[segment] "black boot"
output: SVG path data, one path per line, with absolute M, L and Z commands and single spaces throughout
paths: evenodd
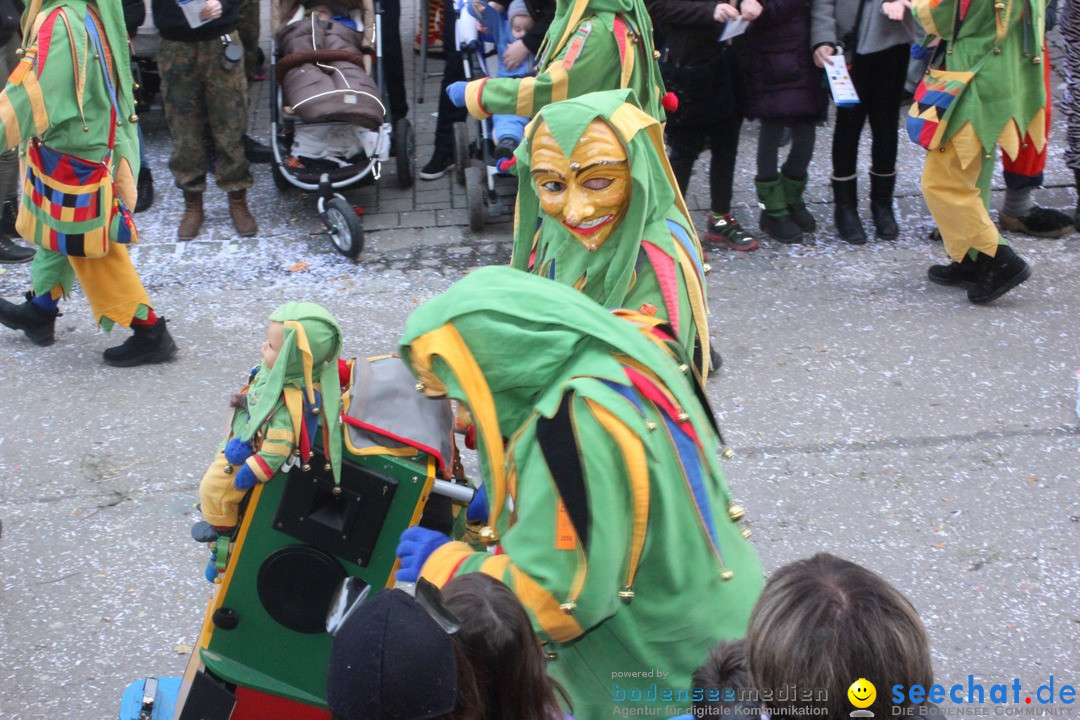
M 804 232 L 813 232 L 816 228 L 816 222 L 814 217 L 807 209 L 804 199 L 804 194 L 808 179 L 806 176 L 801 179 L 794 179 L 781 172 L 781 184 L 784 190 L 787 207 L 793 222 Z
M 154 199 L 154 190 L 152 174 L 149 167 L 142 166 L 140 170 L 137 181 L 137 199 L 133 212 L 140 213 L 151 207 Z
M 178 349 L 166 326 L 166 319 L 160 316 L 153 326 L 132 326 L 133 334 L 120 345 L 106 349 L 103 354 L 106 363 L 116 367 L 130 367 L 142 364 L 164 362 L 173 356 Z
M 980 252 L 975 262 L 976 274 L 975 281 L 968 289 L 968 298 L 972 303 L 983 304 L 991 302 L 1028 279 L 1031 274 L 1031 267 L 1007 245 L 999 245 L 993 257 Z
M 33 293 L 27 292 L 25 302 L 18 306 L 0 298 L 0 323 L 12 329 L 23 331 L 28 338 L 35 344 L 39 346 L 49 346 L 55 341 L 55 322 L 58 312 L 50 313 L 32 302 Z
M 928 276 L 931 281 L 941 285 L 952 286 L 962 286 L 969 289 L 977 279 L 978 273 L 975 261 L 965 254 L 961 262 L 952 262 L 947 265 L 932 265 L 928 270 Z
M 14 237 L 19 236 L 16 227 L 16 221 L 19 205 L 18 197 L 10 197 L 4 200 L 3 205 L 2 215 L 0 215 L 0 233 L 9 237 Z
M 855 177 L 843 179 L 831 179 L 835 204 L 834 211 L 835 224 L 839 237 L 847 243 L 860 245 L 867 243 L 867 237 L 858 214 L 857 181 Z
M 11 264 L 24 263 L 32 260 L 35 254 L 35 248 L 28 246 L 19 244 L 15 242 L 9 237 L 0 234 L 0 264 Z
M 787 208 L 784 191 L 780 177 L 769 180 L 755 180 L 759 204 L 762 209 L 759 219 L 759 229 L 777 241 L 787 244 L 801 243 L 803 239 L 802 231 L 792 218 Z
M 893 209 L 893 199 L 896 177 L 895 172 L 887 175 L 880 175 L 870 171 L 870 178 L 871 187 L 870 194 L 871 201 L 870 205 L 876 236 L 881 239 L 892 240 L 897 238 L 900 233 Z
M 258 164 L 266 164 L 272 162 L 273 158 L 273 153 L 271 148 L 267 145 L 260 142 L 251 136 L 246 134 L 242 137 L 245 157 L 249 163 Z

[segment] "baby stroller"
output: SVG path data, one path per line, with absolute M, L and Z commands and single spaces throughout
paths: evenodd
M 496 182 L 496 178 L 509 178 L 508 163 L 497 159 L 495 153 L 495 143 L 492 117 L 481 121 L 468 117 L 465 122 L 456 122 L 453 127 L 454 176 L 458 184 L 465 187 L 470 230 L 477 231 L 482 230 L 486 222 L 503 217 L 512 217 L 513 209 L 512 191 L 509 200 L 496 190 L 505 188 L 506 182 Z M 459 9 L 455 32 L 455 38 L 461 54 L 466 80 L 493 76 L 494 45 L 479 33 L 476 20 L 465 5 L 470 0 L 464 0 Z M 470 124 L 477 139 L 470 141 Z M 516 192 L 516 182 L 511 186 Z
M 272 39 L 270 77 L 272 170 L 275 183 L 282 191 L 294 187 L 318 192 L 318 211 L 337 250 L 349 257 L 357 257 L 363 248 L 362 210 L 354 207 L 337 191 L 365 180 L 372 182 L 380 178 L 382 164 L 395 155 L 399 186 L 411 187 L 414 177 L 414 135 L 410 122 L 402 117 L 391 128 L 382 99 L 381 28 L 382 10 L 380 0 L 306 0 L 285 0 L 280 9 L 281 23 Z M 370 78 L 374 68 L 377 83 Z

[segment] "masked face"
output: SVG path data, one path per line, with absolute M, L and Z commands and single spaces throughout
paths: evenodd
M 540 125 L 532 139 L 532 179 L 536 187 L 542 209 L 548 215 L 558 220 L 591 252 L 601 247 L 624 216 L 631 200 L 631 174 L 625 149 L 612 128 L 600 119 L 591 122 L 569 157 L 565 156 L 545 124 Z

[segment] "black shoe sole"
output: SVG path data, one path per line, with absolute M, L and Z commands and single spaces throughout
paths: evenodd
M 111 360 L 107 357 L 103 357 L 106 364 L 115 367 L 133 367 L 144 364 L 151 364 L 165 362 L 172 358 L 178 350 L 177 346 L 174 341 L 168 346 L 161 348 L 154 352 L 130 358 L 125 358 L 117 360 Z
M 968 298 L 971 303 L 979 305 L 990 303 L 1016 287 L 1028 279 L 1031 274 L 1031 268 L 1028 264 L 1023 269 L 996 289 L 988 296 L 977 298 L 972 298 L 969 291 Z
M 959 279 L 955 280 L 951 280 L 933 275 L 928 270 L 927 276 L 930 281 L 938 285 L 948 287 L 961 287 L 968 289 L 972 287 L 974 283 L 970 281 Z

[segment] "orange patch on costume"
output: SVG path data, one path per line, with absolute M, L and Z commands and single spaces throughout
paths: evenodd
M 564 69 L 569 70 L 572 68 L 581 52 L 589 34 L 592 28 L 591 24 L 585 23 L 580 27 L 575 35 L 572 39 L 562 62 Z
M 36 45 L 28 49 L 8 78 L 8 83 L 15 85 L 20 85 L 23 81 L 26 75 L 31 69 L 34 63 L 37 51 Z
M 561 550 L 573 550 L 576 546 L 576 535 L 570 518 L 567 509 L 560 498 L 557 506 L 556 529 L 556 549 Z

